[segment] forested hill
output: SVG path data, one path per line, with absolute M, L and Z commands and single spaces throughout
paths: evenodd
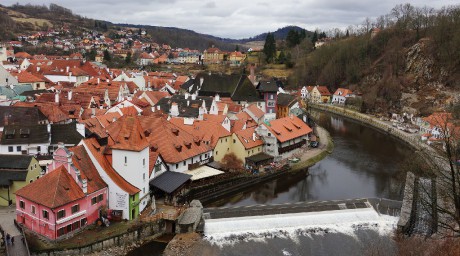
M 223 50 L 232 51 L 236 48 L 236 45 L 243 44 L 252 41 L 264 41 L 267 33 L 261 34 L 251 38 L 238 40 L 218 37 L 198 33 L 190 30 L 172 27 L 165 27 L 145 25 L 119 24 L 114 24 L 108 21 L 95 20 L 75 14 L 69 9 L 63 7 L 56 4 L 50 4 L 49 6 L 28 4 L 24 5 L 19 4 L 15 4 L 9 7 L 0 5 L 0 40 L 15 40 L 19 34 L 28 34 L 40 31 L 45 31 L 51 28 L 61 27 L 67 27 L 74 34 L 78 35 L 84 30 L 96 30 L 108 34 L 121 28 L 141 28 L 145 29 L 153 41 L 160 44 L 167 44 L 174 47 L 188 48 L 202 50 L 209 48 L 213 45 Z M 303 31 L 301 27 L 289 26 L 279 29 L 274 32 L 276 39 L 285 39 L 290 30 Z M 312 32 L 306 31 L 308 36 Z
M 459 100 L 460 82 L 460 6 L 452 6 L 437 10 L 425 7 L 421 8 L 405 4 L 396 6 L 390 14 L 379 17 L 373 24 L 376 29 L 372 29 L 372 22 L 363 25 L 360 32 L 351 32 L 348 36 L 343 33 L 327 44 L 322 46 L 311 52 L 297 58 L 295 70 L 290 82 L 291 85 L 327 85 L 332 92 L 339 87 L 351 88 L 363 94 L 364 107 L 365 111 L 384 113 L 392 111 L 414 111 L 424 114 L 439 110 L 450 103 Z
M 288 34 L 291 30 L 301 33 L 303 31 L 305 31 L 306 37 L 311 37 L 313 34 L 313 32 L 309 31 L 297 26 L 288 26 L 281 28 L 271 33 L 275 36 L 275 40 L 285 40 Z M 244 43 L 254 41 L 263 41 L 265 40 L 268 33 L 267 31 L 267 33 L 263 33 L 253 37 L 244 39 L 236 40 L 242 43 Z

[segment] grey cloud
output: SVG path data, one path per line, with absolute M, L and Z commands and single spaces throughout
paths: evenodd
M 337 27 L 345 28 L 351 25 L 359 25 L 367 17 L 374 19 L 379 16 L 389 13 L 395 5 L 404 2 L 400 0 L 285 0 L 269 0 L 252 2 L 245 0 L 219 1 L 209 0 L 204 3 L 200 0 L 60 0 L 29 0 L 23 1 L 19 0 L 20 5 L 29 3 L 38 5 L 55 3 L 70 9 L 75 13 L 86 17 L 111 21 L 117 23 L 126 23 L 165 26 L 171 26 L 189 29 L 199 32 L 223 37 L 238 38 L 250 37 L 268 31 L 273 31 L 285 25 L 297 25 L 312 30 L 316 28 L 327 30 Z M 458 4 L 458 0 L 411 0 L 410 3 L 416 6 L 422 6 L 426 5 L 436 8 L 447 5 Z M 1 4 L 9 6 L 19 1 L 18 0 L 1 0 Z

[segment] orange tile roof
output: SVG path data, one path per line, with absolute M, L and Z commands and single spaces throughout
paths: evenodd
M 163 158 L 168 163 L 177 163 L 185 160 L 197 155 L 205 153 L 211 150 L 210 147 L 194 136 L 180 127 L 170 122 L 165 118 L 160 116 L 141 116 L 138 117 L 143 128 L 147 135 L 146 136 L 151 148 L 156 148 Z
M 211 148 L 215 148 L 217 144 L 219 139 L 224 137 L 231 136 L 231 133 L 224 128 L 221 124 L 221 122 L 217 122 L 213 120 L 195 120 L 192 125 L 188 125 L 184 124 L 184 118 L 174 118 L 169 121 L 171 122 L 189 133 L 195 137 L 197 137 L 206 142 L 208 142 Z
M 108 159 L 111 155 L 106 157 L 103 153 L 106 148 L 100 145 L 95 138 L 90 138 L 82 141 L 86 145 L 88 149 L 95 158 L 98 163 L 100 164 L 104 171 L 115 184 L 129 194 L 133 195 L 141 191 L 138 188 L 134 186 L 127 181 L 114 170 L 111 164 Z
M 85 149 L 83 145 L 74 147 L 70 148 L 69 147 L 69 151 L 73 152 L 72 161 L 75 167 L 81 171 L 81 177 L 87 179 L 87 190 L 88 194 L 90 194 L 97 191 L 107 187 L 108 185 L 104 182 L 90 158 Z
M 109 138 L 108 144 L 111 149 L 116 149 L 134 151 L 140 151 L 144 149 L 150 145 L 145 137 L 144 132 L 139 121 L 136 117 L 130 116 L 123 116 L 115 122 L 110 125 L 107 129 L 108 130 Z
M 11 72 L 11 75 L 17 77 L 19 83 L 30 83 L 41 82 L 45 82 L 45 80 L 32 74 L 32 73 L 25 71 L 21 71 L 23 72 Z
M 159 103 L 157 102 L 163 98 L 168 97 L 170 96 L 168 92 L 154 91 L 146 91 L 142 93 L 144 93 L 145 97 L 147 97 L 155 104 Z M 144 97 L 143 95 L 142 97 Z
M 256 104 L 253 104 L 249 105 L 247 109 L 252 113 L 258 118 L 262 118 L 265 114 L 260 108 L 258 108 Z
M 64 166 L 61 166 L 37 180 L 16 191 L 16 195 L 20 196 L 36 203 L 47 207 L 53 209 L 83 198 L 86 197 L 79 185 L 75 181 Z
M 335 91 L 334 95 L 337 95 L 344 96 L 344 97 L 350 94 L 352 94 L 352 91 L 348 89 L 343 88 L 339 88 Z
M 272 132 L 272 134 L 276 137 L 278 141 L 283 142 L 309 134 L 313 130 L 309 126 L 305 124 L 302 120 L 295 116 L 289 116 L 291 117 L 286 117 L 269 121 L 270 125 L 263 124 Z
M 322 96 L 330 96 L 331 94 L 327 87 L 325 86 L 317 86 L 318 91 L 319 91 Z
M 251 127 L 253 128 L 249 128 L 235 132 L 235 134 L 246 149 L 250 149 L 259 146 L 263 145 L 264 143 L 260 136 L 255 133 L 255 128 L 257 127 Z M 254 133 L 255 135 L 255 141 L 254 138 Z

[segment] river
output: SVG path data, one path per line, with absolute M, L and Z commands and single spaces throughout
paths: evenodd
M 205 205 L 205 207 L 240 206 L 259 204 L 268 204 L 291 203 L 303 201 L 309 201 L 377 197 L 401 200 L 404 183 L 404 177 L 399 170 L 405 159 L 411 156 L 412 151 L 407 145 L 388 135 L 354 121 L 335 115 L 319 112 L 314 112 L 317 123 L 329 131 L 335 146 L 333 152 L 325 158 L 310 168 L 247 190 Z M 192 254 L 213 255 L 331 255 L 392 255 L 396 254 L 396 247 L 394 242 L 388 234 L 393 228 L 388 229 L 383 233 L 377 229 L 367 227 L 352 228 L 348 227 L 335 227 L 340 232 L 324 229 L 303 231 L 299 234 L 289 235 L 269 234 L 262 237 L 251 238 L 251 233 L 239 234 L 224 240 L 216 241 L 208 237 L 195 246 Z
M 317 123 L 329 131 L 335 146 L 333 152 L 324 159 L 307 170 L 263 184 L 242 192 L 206 205 L 206 207 L 237 206 L 260 204 L 268 204 L 291 203 L 305 201 L 344 199 L 374 197 L 402 200 L 402 190 L 404 183 L 404 176 L 398 171 L 406 158 L 412 154 L 412 150 L 408 146 L 396 139 L 375 129 L 363 125 L 351 120 L 338 116 L 326 113 L 314 112 Z

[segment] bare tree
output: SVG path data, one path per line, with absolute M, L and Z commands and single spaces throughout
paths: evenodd
M 434 150 L 427 150 L 420 152 L 427 161 L 431 167 L 432 174 L 436 177 L 435 193 L 430 193 L 429 188 L 419 187 L 423 189 L 422 193 L 426 195 L 425 200 L 422 196 L 420 199 L 423 206 L 433 217 L 439 233 L 448 236 L 460 236 L 460 173 L 458 163 L 460 156 L 460 127 L 457 123 L 458 120 L 454 119 L 452 113 L 436 113 L 431 116 L 431 123 L 434 127 L 432 134 L 440 144 L 438 151 Z

